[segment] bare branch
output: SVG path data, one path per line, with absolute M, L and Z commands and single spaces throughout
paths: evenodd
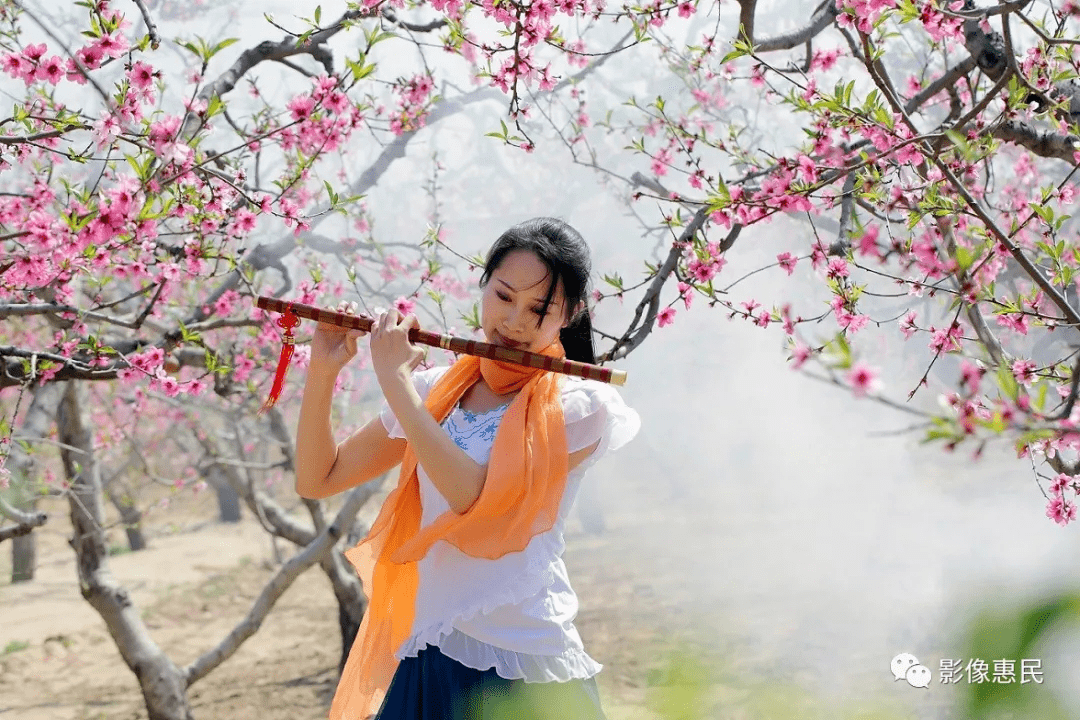
M 200 657 L 181 671 L 188 688 L 234 654 L 241 644 L 257 631 L 275 603 L 296 578 L 312 565 L 322 560 L 352 523 L 358 511 L 367 500 L 378 491 L 377 483 L 367 483 L 352 490 L 332 523 L 300 552 L 279 568 L 276 574 L 265 586 L 246 616 L 220 644 Z
M 0 543 L 7 540 L 22 536 L 27 535 L 35 529 L 36 525 L 30 525 L 23 524 L 0 528 Z
M 156 25 L 153 20 L 145 4 L 144 0 L 132 0 L 141 12 L 150 40 L 152 49 L 157 50 L 160 45 L 161 38 Z
M 1014 121 L 1007 121 L 992 128 L 991 134 L 999 139 L 1020 145 L 1042 157 L 1059 159 L 1071 163 L 1075 163 L 1075 155 L 1080 148 L 1080 137 L 1051 132 L 1042 132 L 1020 122 Z
M 47 521 L 47 516 L 44 512 L 32 513 L 26 513 L 12 506 L 2 497 L 0 497 L 0 514 L 16 523 L 18 527 L 25 527 L 27 531 L 16 533 L 17 535 L 25 534 L 35 528 L 45 524 Z
M 40 132 L 35 134 L 24 136 L 0 136 L 0 145 L 9 145 L 33 142 L 61 136 L 72 130 L 79 130 L 88 129 L 84 126 L 78 125 L 68 125 L 63 128 Z
M 685 246 L 703 226 L 709 214 L 707 207 L 702 206 L 683 230 L 678 239 L 672 243 L 671 248 L 663 265 L 659 268 L 643 298 L 639 303 L 630 326 L 622 337 L 618 339 L 612 349 L 600 358 L 601 362 L 619 359 L 627 355 L 642 343 L 652 330 L 659 310 L 660 292 L 666 281 L 675 269 Z M 742 225 L 735 225 L 725 242 L 729 248 L 741 229 Z M 648 312 L 643 323 L 638 324 L 647 305 Z
M 840 226 L 836 240 L 830 246 L 828 252 L 829 256 L 845 256 L 850 246 L 850 240 L 849 235 L 852 218 L 853 204 L 853 194 L 856 177 L 855 172 L 850 172 L 846 176 L 842 191 Z
M 9 317 L 21 317 L 46 314 L 51 315 L 58 315 L 62 313 L 72 313 L 84 318 L 108 323 L 129 329 L 137 329 L 136 320 L 125 320 L 72 306 L 49 303 L 36 303 L 34 304 L 10 304 L 0 305 L 0 319 L 5 319 Z
M 424 24 L 418 24 L 399 19 L 396 14 L 393 8 L 384 5 L 382 9 L 382 15 L 390 22 L 412 32 L 425 33 L 431 32 L 445 27 L 448 23 L 446 18 L 440 18 Z
M 831 0 L 825 0 L 816 10 L 808 25 L 793 32 L 766 39 L 754 44 L 755 52 L 762 53 L 790 49 L 809 42 L 828 27 L 838 15 L 837 4 Z
M 753 43 L 754 33 L 754 23 L 757 0 L 738 0 L 740 7 L 740 26 L 739 33 L 740 37 L 745 37 L 749 42 Z
M 962 77 L 973 70 L 977 65 L 975 58 L 970 56 L 963 61 L 959 63 L 910 99 L 905 105 L 905 111 L 909 114 L 913 113 L 926 102 L 939 93 L 951 87 Z

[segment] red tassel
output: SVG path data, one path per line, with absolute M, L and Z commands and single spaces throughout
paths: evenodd
M 270 395 L 258 413 L 261 414 L 273 407 L 280 395 L 291 358 L 293 354 L 295 341 L 292 330 L 299 325 L 300 319 L 293 313 L 291 308 L 287 307 L 285 311 L 275 323 L 284 329 L 283 345 Z

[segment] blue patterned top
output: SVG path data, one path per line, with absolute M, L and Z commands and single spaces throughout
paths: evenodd
M 501 416 L 510 403 L 508 402 L 490 410 L 480 413 L 473 413 L 462 408 L 458 405 L 445 420 L 442 426 L 462 451 L 468 451 L 470 445 L 478 444 L 487 445 L 493 444 L 495 435 Z

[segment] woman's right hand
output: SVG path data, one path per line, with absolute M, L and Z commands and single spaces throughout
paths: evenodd
M 357 354 L 357 340 L 367 335 L 366 330 L 350 329 L 327 323 L 319 322 L 311 342 L 310 371 L 331 375 L 335 375 Z M 356 314 L 356 302 L 341 301 L 336 308 L 338 313 Z

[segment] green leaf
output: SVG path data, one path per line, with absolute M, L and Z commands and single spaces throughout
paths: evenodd
M 478 330 L 481 326 L 479 315 L 478 304 L 474 301 L 471 311 L 468 315 L 464 314 L 460 314 L 459 317 L 473 330 Z
M 609 275 L 605 274 L 603 277 L 604 281 L 621 292 L 624 290 L 622 277 L 617 273 Z
M 210 52 L 210 56 L 214 55 L 221 50 L 226 48 L 234 44 L 239 41 L 239 38 L 228 38 L 220 42 L 213 47 Z

